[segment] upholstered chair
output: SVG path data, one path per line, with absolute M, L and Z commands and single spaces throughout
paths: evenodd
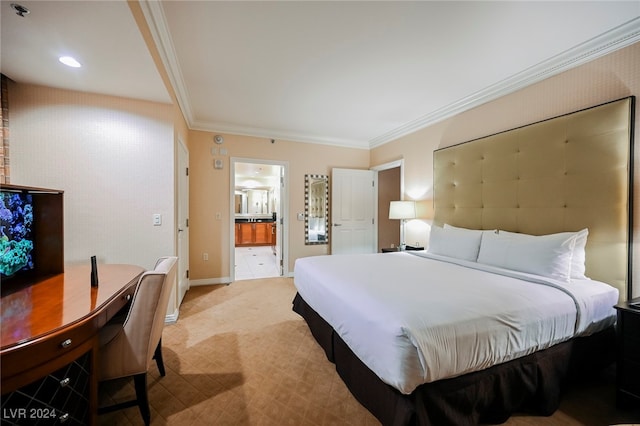
M 161 341 L 169 297 L 176 283 L 177 257 L 163 257 L 158 260 L 154 269 L 143 273 L 139 280 L 128 313 L 116 316 L 101 329 L 99 334 L 100 344 L 99 356 L 100 364 L 98 374 L 101 381 L 133 376 L 137 400 L 128 401 L 111 406 L 99 408 L 98 414 L 138 405 L 146 426 L 150 423 L 150 412 L 147 391 L 147 372 L 154 358 L 162 377 L 165 373 L 162 357 Z

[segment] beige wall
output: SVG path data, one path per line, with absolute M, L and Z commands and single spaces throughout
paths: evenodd
M 224 134 L 224 144 L 216 147 L 227 149 L 228 154 L 224 156 L 211 156 L 211 148 L 217 145 L 212 141 L 215 133 L 192 130 L 189 134 L 190 165 L 190 278 L 198 283 L 226 282 L 230 275 L 230 177 L 230 158 L 246 158 L 284 162 L 289 162 L 289 227 L 288 231 L 289 257 L 289 273 L 293 271 L 295 258 L 328 253 L 328 245 L 304 245 L 304 221 L 296 221 L 296 213 L 304 211 L 304 174 L 330 174 L 332 168 L 356 168 L 366 169 L 369 165 L 369 150 L 351 149 L 322 145 L 276 140 L 274 144 L 268 139 Z M 224 167 L 221 171 L 213 168 L 213 158 L 223 159 Z M 209 261 L 204 261 L 202 255 L 203 251 L 209 254 Z M 217 212 L 221 213 L 221 219 L 216 221 L 215 216 Z
M 65 264 L 88 263 L 90 255 L 96 255 L 100 262 L 137 264 L 152 269 L 158 256 L 175 254 L 174 173 L 174 144 L 173 111 L 170 105 L 13 83 L 9 86 L 12 180 L 13 184 L 52 188 L 64 190 L 64 213 Z M 162 215 L 162 226 L 152 226 L 152 216 L 155 212 Z
M 405 196 L 409 199 L 432 199 L 432 155 L 434 150 L 556 116 L 632 95 L 640 96 L 640 42 L 548 79 L 430 126 L 392 142 L 373 149 L 371 153 L 371 165 L 373 166 L 401 158 L 405 159 Z M 633 204 L 634 211 L 633 250 L 634 254 L 633 265 L 640 265 L 640 189 L 640 150 L 636 149 L 634 158 L 635 172 Z M 634 270 L 634 295 L 640 295 L 640 272 L 636 266 Z M 636 137 L 638 132 L 640 108 L 635 108 Z M 428 238 L 423 234 L 422 239 Z

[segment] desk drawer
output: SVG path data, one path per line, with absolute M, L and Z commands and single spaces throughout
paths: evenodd
M 64 329 L 47 336 L 42 337 L 23 346 L 19 346 L 11 350 L 6 351 L 2 356 L 2 379 L 16 375 L 24 371 L 28 371 L 41 364 L 49 363 L 53 360 L 60 357 L 73 350 L 91 338 L 98 331 L 93 321 L 88 321 L 77 326 Z
M 137 287 L 136 285 L 132 285 L 124 292 L 120 295 L 107 306 L 106 311 L 106 323 L 113 317 L 122 309 L 129 306 L 133 298 L 133 296 Z M 105 324 L 100 324 L 101 326 Z

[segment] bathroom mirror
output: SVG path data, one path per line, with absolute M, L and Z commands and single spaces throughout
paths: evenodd
M 249 188 L 235 187 L 235 211 L 236 215 L 269 215 L 274 211 L 273 206 L 273 192 L 266 188 Z
M 309 245 L 320 244 L 328 244 L 329 240 L 328 225 L 329 188 L 327 175 L 319 175 L 307 174 L 305 177 L 305 244 Z

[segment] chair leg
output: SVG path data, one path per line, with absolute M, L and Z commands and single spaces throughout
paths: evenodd
M 161 338 L 155 350 L 153 358 L 154 359 L 156 360 L 157 366 L 161 376 L 163 377 L 166 375 L 163 361 L 162 352 L 162 341 Z
M 137 402 L 144 422 L 146 426 L 150 425 L 150 412 L 147 389 L 147 374 L 145 373 L 134 375 L 134 383 L 136 392 Z

